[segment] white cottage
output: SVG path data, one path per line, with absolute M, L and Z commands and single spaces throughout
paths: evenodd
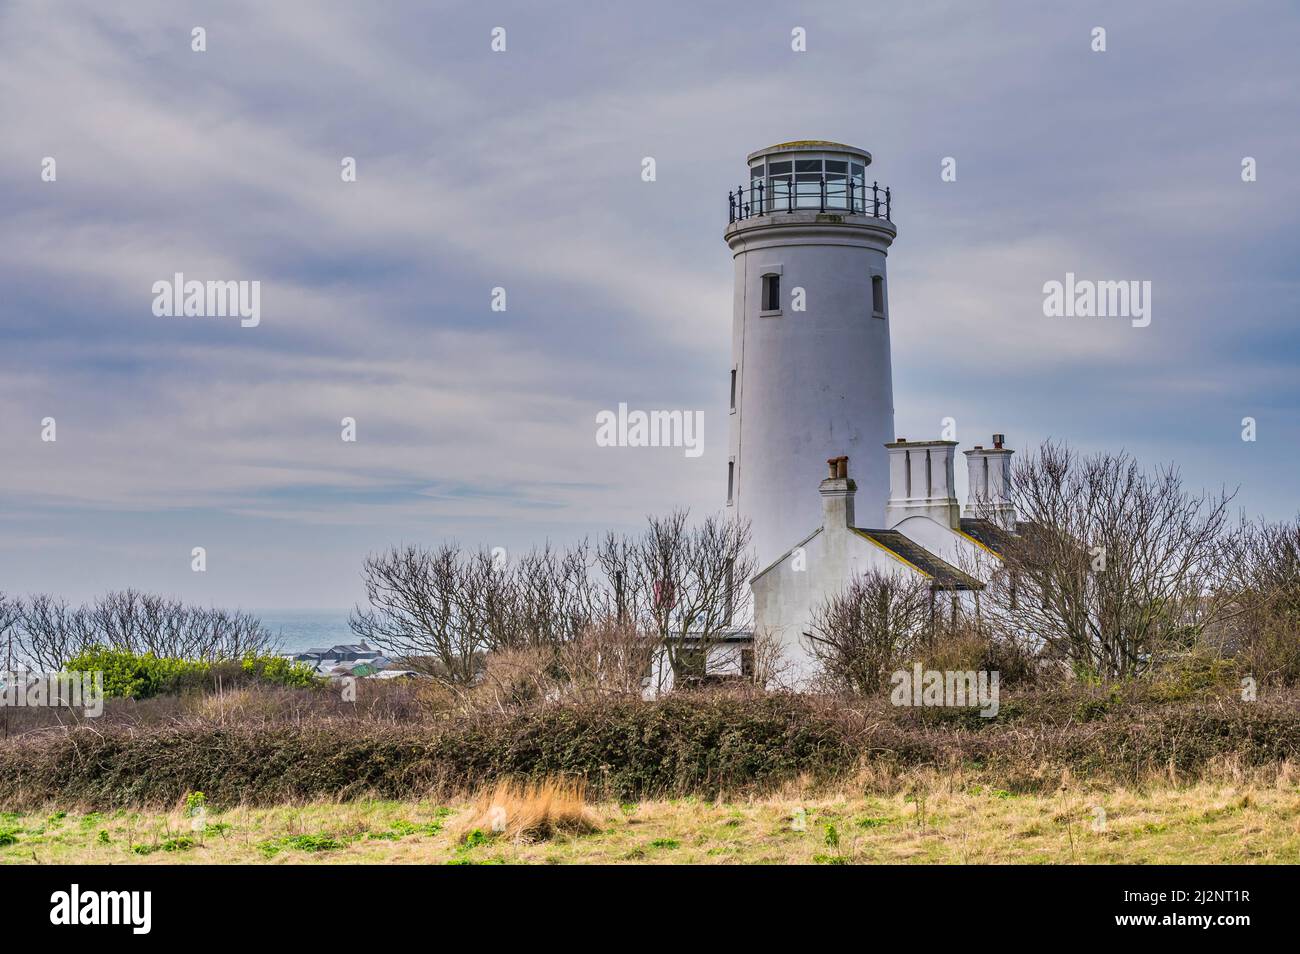
M 922 579 L 930 588 L 933 622 L 965 615 L 979 616 L 979 593 L 1002 562 L 1000 555 L 1013 538 L 1015 521 L 1006 492 L 1005 470 L 1012 452 L 1002 446 L 1001 435 L 996 435 L 992 450 L 979 446 L 966 452 L 972 487 L 963 516 L 953 488 L 953 441 L 898 441 L 888 444 L 890 489 L 881 526 L 858 525 L 856 482 L 849 476 L 848 457 L 830 458 L 828 476 L 820 482 L 822 521 L 753 578 L 754 631 L 778 640 L 791 667 L 790 680 L 799 687 L 814 675 L 805 640 L 818 607 L 845 589 L 853 578 L 874 570 Z

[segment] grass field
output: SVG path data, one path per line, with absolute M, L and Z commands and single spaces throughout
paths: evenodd
M 469 805 L 420 802 L 315 803 L 293 807 L 206 811 L 199 832 L 183 807 L 169 813 L 134 812 L 0 815 L 0 861 L 7 863 L 105 864 L 243 863 L 258 864 L 394 863 L 431 864 L 553 863 L 804 864 L 892 863 L 1300 863 L 1300 789 L 1286 771 L 1273 783 L 1215 784 L 1104 791 L 1065 790 L 1055 795 L 1020 795 L 981 786 L 938 786 L 924 794 L 875 797 L 791 795 L 714 803 L 689 799 L 591 806 L 597 832 L 533 842 L 495 837 L 466 827 L 473 814 Z

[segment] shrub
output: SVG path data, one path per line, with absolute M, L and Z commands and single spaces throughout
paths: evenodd
M 1153 773 L 1186 775 L 1230 760 L 1244 770 L 1294 760 L 1300 751 L 1300 695 L 1278 692 L 1248 704 L 1233 694 L 1172 703 L 1125 692 L 1057 689 L 1008 698 L 996 719 L 951 719 L 949 710 L 896 708 L 881 700 L 699 692 L 651 702 L 615 700 L 446 719 L 422 724 L 335 718 L 274 722 L 80 727 L 28 734 L 0 743 L 0 808 L 36 810 L 53 802 L 68 806 L 173 808 L 188 792 L 203 791 L 210 805 L 266 805 L 317 798 L 413 798 L 478 791 L 501 780 L 581 779 L 602 798 L 622 799 L 765 792 L 798 778 L 814 784 L 848 778 L 866 769 L 885 786 L 903 770 L 961 768 L 973 782 L 1017 794 L 1059 784 L 1062 773 L 1129 783 L 1145 781 Z
M 242 683 L 263 683 L 293 687 L 309 687 L 319 682 L 309 666 L 276 656 L 249 655 L 240 660 L 213 662 L 156 656 L 151 653 L 138 653 L 94 645 L 70 658 L 64 668 L 70 672 L 102 672 L 105 697 L 143 699 L 193 688 L 206 688 L 220 684 L 234 688 Z

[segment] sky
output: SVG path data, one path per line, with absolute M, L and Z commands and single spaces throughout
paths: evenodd
M 1227 488 L 1244 514 L 1287 520 L 1300 511 L 1296 448 L 1300 435 L 1300 13 L 1291 2 L 865 2 L 705 4 L 330 2 L 3 0 L 0 20 L 0 592 L 51 592 L 78 602 L 127 585 L 226 607 L 347 607 L 362 597 L 361 560 L 389 544 L 442 542 L 520 550 L 640 528 L 649 512 L 717 513 L 725 498 L 732 267 L 725 243 L 726 192 L 742 179 L 748 152 L 789 139 L 833 139 L 870 150 L 869 176 L 892 188 L 898 237 L 889 255 L 896 432 L 912 439 L 936 437 L 949 416 L 964 447 L 1000 430 L 1019 451 L 1053 437 L 1086 452 L 1126 449 L 1148 464 L 1176 463 L 1192 488 Z M 1043 284 L 1065 277 L 1152 282 L 1152 323 L 1044 316 Z M 703 412 L 703 451 L 597 446 L 596 414 L 620 405 Z M 261 320 L 155 316 L 153 284 L 180 272 L 188 278 L 261 282 Z M 342 418 L 356 420 L 356 441 L 341 440 Z M 342 181 L 343 157 L 356 159 L 356 181 Z M 192 548 L 202 546 L 207 571 L 192 572 Z M 1242 181 L 1243 158 L 1255 159 L 1256 181 Z M 492 310 L 493 288 L 506 289 L 506 310 Z M 206 51 L 192 50 L 194 27 L 206 30 Z M 1242 440 L 1244 417 L 1256 419 L 1255 441 Z M 1094 51 L 1093 28 L 1106 29 L 1106 51 Z M 940 176 L 945 157 L 956 159 L 955 181 Z

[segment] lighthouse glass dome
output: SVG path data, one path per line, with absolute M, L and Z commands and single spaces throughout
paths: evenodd
M 750 156 L 748 170 L 752 212 L 773 212 L 794 209 L 829 209 L 871 213 L 864 167 L 870 163 L 870 155 L 861 150 L 828 142 L 809 141 L 777 145 Z

